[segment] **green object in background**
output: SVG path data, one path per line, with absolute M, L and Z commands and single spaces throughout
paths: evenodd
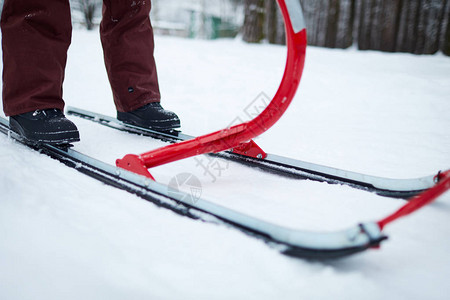
M 197 38 L 214 39 L 226 37 L 235 37 L 238 32 L 238 26 L 235 25 L 229 22 L 223 21 L 222 18 L 213 15 L 207 14 L 203 15 L 197 11 L 190 11 L 189 38 Z
M 209 16 L 207 20 L 206 24 L 209 24 L 210 30 L 210 39 L 216 39 L 221 36 L 220 35 L 221 18 L 213 16 Z

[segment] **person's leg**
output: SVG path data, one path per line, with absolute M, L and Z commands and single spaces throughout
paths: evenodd
M 5 0 L 1 21 L 3 57 L 3 107 L 6 115 L 12 116 L 40 109 L 56 108 L 62 110 L 64 106 L 62 95 L 62 85 L 64 78 L 64 71 L 66 63 L 67 50 L 71 41 L 71 24 L 69 0 Z
M 156 67 L 153 55 L 154 47 L 153 30 L 150 21 L 149 15 L 151 7 L 151 1 L 117 0 L 104 0 L 103 9 L 103 17 L 100 29 L 106 67 L 113 93 L 114 100 L 116 107 L 119 112 L 129 112 L 141 107 L 146 104 L 160 101 L 160 95 Z
M 138 126 L 160 130 L 168 130 L 180 127 L 180 120 L 176 114 L 163 109 L 160 104 L 160 93 L 155 62 L 153 54 L 154 50 L 154 37 L 149 15 L 151 7 L 151 1 L 117 0 L 103 0 L 103 17 L 100 29 L 106 67 L 113 93 L 114 100 L 117 110 L 117 118 L 121 121 Z
M 3 57 L 3 105 L 5 114 L 10 116 L 9 125 L 11 130 L 29 142 L 38 143 L 64 144 L 79 141 L 79 134 L 75 125 L 65 117 L 62 111 L 64 107 L 64 102 L 62 98 L 62 87 L 67 56 L 67 51 L 71 41 L 71 21 L 69 0 L 6 0 L 3 9 L 1 22 Z

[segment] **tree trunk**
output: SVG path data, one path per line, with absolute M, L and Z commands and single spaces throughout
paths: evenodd
M 441 46 L 440 48 L 442 52 L 446 55 L 450 56 L 450 0 L 446 0 L 446 8 L 444 12 L 444 17 L 441 29 L 442 33 L 441 34 L 441 43 L 440 41 Z
M 337 27 L 338 29 L 336 35 L 336 39 L 335 48 L 346 48 L 350 47 L 353 43 L 353 30 L 355 21 L 356 5 L 356 0 L 340 0 L 340 14 L 337 22 Z
M 360 0 L 360 10 L 359 15 L 360 17 L 358 35 L 358 43 L 359 49 L 366 50 L 370 49 L 375 50 L 387 51 L 391 52 L 395 51 L 399 23 L 398 20 L 399 13 L 401 9 L 402 0 L 392 0 L 388 1 L 384 0 Z
M 402 52 L 408 52 L 418 54 L 432 54 L 438 51 L 443 29 L 442 25 L 446 17 L 448 20 L 448 8 L 446 11 L 446 6 L 447 0 L 419 0 L 413 1 L 403 0 L 403 9 L 400 15 L 400 23 L 396 50 Z
M 278 32 L 277 27 L 277 5 L 276 0 L 267 0 L 265 6 L 266 4 L 265 11 L 266 9 L 265 20 L 265 35 L 269 43 L 276 43 L 277 35 Z
M 93 19 L 94 18 L 97 4 L 95 3 L 96 2 L 92 3 L 89 1 L 84 0 L 83 3 L 83 12 L 85 19 L 86 24 L 86 28 L 89 30 L 91 30 L 94 28 L 94 24 Z
M 265 36 L 269 43 L 276 44 L 286 44 L 285 37 L 285 29 L 283 17 L 279 8 L 276 0 L 266 0 L 265 28 Z
M 324 44 L 325 47 L 334 48 L 336 47 L 337 41 L 337 37 L 339 28 L 338 27 L 340 15 L 340 1 L 338 0 L 332 0 L 328 1 L 328 6 L 327 23 L 326 34 Z
M 346 48 L 352 45 L 353 41 L 353 25 L 355 13 L 355 0 L 301 0 L 308 34 L 308 43 L 311 45 L 334 48 Z
M 258 43 L 264 39 L 264 30 L 265 8 L 265 0 L 245 0 L 245 13 L 244 24 L 242 30 L 243 36 L 243 40 L 250 43 Z

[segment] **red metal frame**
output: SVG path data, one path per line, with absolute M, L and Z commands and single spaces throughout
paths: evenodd
M 243 143 L 232 149 L 232 152 L 238 154 L 246 156 L 260 159 L 264 159 L 267 157 L 267 153 L 261 148 L 252 140 L 248 141 L 250 142 Z
M 410 214 L 418 210 L 424 206 L 432 202 L 445 192 L 450 189 L 450 170 L 440 173 L 435 177 L 436 185 L 424 192 L 410 199 L 407 204 L 403 205 L 402 207 L 392 214 L 377 222 L 381 230 L 388 224 L 400 218 Z
M 173 144 L 138 155 L 130 154 L 116 161 L 117 166 L 153 179 L 147 169 L 193 156 L 208 153 L 215 153 L 234 148 L 239 149 L 247 147 L 242 143 L 247 143 L 253 138 L 263 133 L 276 123 L 284 113 L 290 104 L 296 92 L 300 82 L 304 66 L 307 42 L 306 28 L 295 33 L 288 8 L 284 0 L 277 0 L 285 21 L 287 48 L 288 49 L 286 66 L 282 80 L 279 89 L 270 103 L 262 113 L 252 120 L 238 125 L 208 134 L 186 141 Z

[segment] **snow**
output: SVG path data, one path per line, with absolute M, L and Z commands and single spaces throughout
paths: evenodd
M 36 152 L 31 151 L 4 136 L 0 136 L 0 299 L 273 299 L 277 297 L 285 299 L 446 299 L 450 291 L 447 279 L 450 275 L 450 193 L 445 194 L 435 203 L 385 229 L 391 237 L 381 248 L 340 260 L 317 262 L 285 257 L 262 242 L 225 226 L 195 221 L 156 206 L 128 193 L 107 186 Z M 309 47 L 304 75 L 299 91 L 287 113 L 273 128 L 255 140 L 268 152 L 354 171 L 395 178 L 422 177 L 450 167 L 450 59 L 442 55 L 424 56 L 324 49 Z M 239 119 L 248 119 L 247 113 L 265 95 L 272 97 L 275 93 L 283 72 L 286 55 L 284 46 L 248 45 L 236 40 L 200 41 L 157 36 L 156 55 L 164 106 L 179 113 L 185 133 L 198 135 L 222 128 Z M 157 180 L 167 184 L 175 175 L 186 172 L 200 178 L 203 197 L 225 206 L 286 226 L 309 230 L 335 230 L 347 228 L 359 222 L 379 219 L 392 212 L 405 202 L 341 186 L 289 179 L 256 171 L 234 163 L 221 160 L 214 161 L 222 170 L 200 168 L 198 159 L 188 159 L 150 170 Z M 75 30 L 69 56 L 64 89 L 66 104 L 114 116 L 115 112 L 103 62 L 98 33 Z M 142 153 L 165 143 L 119 132 L 71 117 L 80 129 L 82 141 L 74 148 L 109 163 L 128 153 Z

